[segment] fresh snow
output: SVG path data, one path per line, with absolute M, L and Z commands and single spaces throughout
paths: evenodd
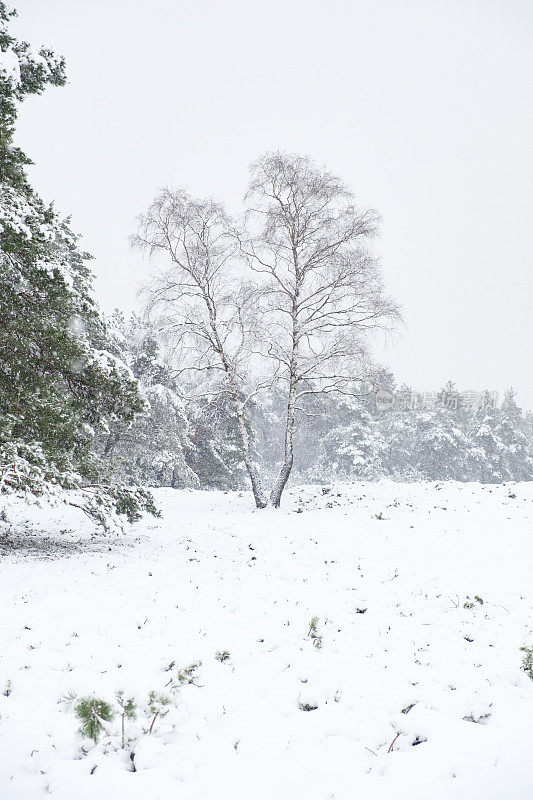
M 248 493 L 156 490 L 163 519 L 146 518 L 122 536 L 92 538 L 89 523 L 61 507 L 40 509 L 11 502 L 5 509 L 13 529 L 0 540 L 1 597 L 0 708 L 0 797 L 4 800 L 122 800 L 295 800 L 423 800 L 526 800 L 533 797 L 531 733 L 533 722 L 533 683 L 521 668 L 521 645 L 533 645 L 533 484 L 403 484 L 379 483 L 290 489 L 281 510 L 253 511 Z M 120 750 L 120 722 L 116 717 L 96 747 L 80 737 L 74 712 L 62 699 L 71 691 L 112 701 L 119 688 L 143 705 L 150 690 L 162 691 L 178 668 L 202 660 L 195 683 L 181 687 L 169 712 L 147 735 L 147 717 L 126 724 L 128 750 Z M 323 646 L 319 650 L 308 636 L 310 619 L 316 615 Z M 221 664 L 214 654 L 225 649 L 232 655 Z
M 13 82 L 14 86 L 20 84 L 20 68 L 19 59 L 16 53 L 10 48 L 8 48 L 4 51 L 0 50 L 0 76 L 4 77 Z

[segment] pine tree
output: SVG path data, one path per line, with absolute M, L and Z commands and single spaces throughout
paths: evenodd
M 188 452 L 187 462 L 198 477 L 201 488 L 235 490 L 244 487 L 246 479 L 238 428 L 229 398 L 225 395 L 214 392 L 212 396 L 201 397 L 188 403 L 187 413 L 191 428 L 190 438 L 193 448 Z
M 484 483 L 498 483 L 508 479 L 504 457 L 505 445 L 501 439 L 499 429 L 500 411 L 489 403 L 489 393 L 485 392 L 483 401 L 480 407 L 475 413 L 471 422 L 471 436 L 477 447 L 480 454 L 477 479 Z
M 530 411 L 525 414 L 524 421 L 524 432 L 526 437 L 527 447 L 527 453 L 530 460 L 531 469 L 533 472 L 533 412 Z
M 108 735 L 108 731 L 103 723 L 113 721 L 114 714 L 111 705 L 106 701 L 93 697 L 85 697 L 80 699 L 75 708 L 75 714 L 82 723 L 79 730 L 82 736 L 93 739 L 94 743 L 96 743 L 102 731 Z
M 117 310 L 111 320 L 114 343 L 140 385 L 147 404 L 145 410 L 132 425 L 117 424 L 110 430 L 102 444 L 104 458 L 110 460 L 126 482 L 135 484 L 142 483 L 152 486 L 169 486 L 174 488 L 197 487 L 199 482 L 196 475 L 186 462 L 186 455 L 191 450 L 190 425 L 177 383 L 168 362 L 162 355 L 156 332 L 134 314 L 127 323 Z
M 386 474 L 398 480 L 420 480 L 425 477 L 420 471 L 420 460 L 417 456 L 419 435 L 419 411 L 397 405 L 391 410 L 377 411 L 377 418 L 379 422 L 383 438 L 386 444 L 382 456 L 382 462 Z M 410 396 L 412 389 L 403 383 L 399 388 L 399 392 L 406 396 Z M 384 387 L 387 391 L 394 391 L 394 384 L 389 381 L 388 386 Z
M 347 398 L 342 401 L 335 401 L 336 418 L 342 423 L 332 428 L 321 438 L 319 454 L 315 469 L 321 476 L 327 476 L 327 480 L 345 480 L 349 479 L 374 480 L 384 473 L 382 458 L 386 445 L 381 433 L 379 423 L 373 419 L 369 411 L 359 402 L 352 398 Z
M 503 455 L 504 469 L 509 478 L 516 481 L 531 480 L 533 476 L 533 464 L 530 457 L 526 423 L 522 411 L 516 402 L 514 389 L 509 389 L 505 393 L 500 410 L 499 435 L 506 449 Z
M 471 444 L 466 431 L 466 421 L 467 415 L 460 397 L 453 382 L 449 380 L 438 395 L 438 402 L 434 409 L 421 409 L 417 414 L 417 437 L 416 454 L 419 472 L 428 480 L 455 480 L 464 481 L 469 479 L 471 467 L 469 453 Z
M 18 106 L 28 94 L 40 94 L 48 84 L 59 87 L 65 83 L 65 60 L 46 48 L 35 51 L 30 45 L 15 38 L 7 27 L 14 14 L 0 1 L 0 421 L 0 491 L 30 491 L 41 493 L 59 487 L 80 489 L 84 496 L 79 507 L 103 523 L 111 508 L 134 519 L 142 506 L 154 508 L 150 496 L 110 485 L 110 476 L 104 474 L 92 448 L 95 434 L 118 421 L 128 424 L 144 406 L 135 379 L 123 363 L 110 351 L 106 327 L 92 294 L 88 255 L 81 251 L 68 223 L 42 201 L 29 184 L 25 169 L 31 162 L 13 142 Z

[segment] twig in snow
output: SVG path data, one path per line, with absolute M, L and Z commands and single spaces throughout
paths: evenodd
M 393 751 L 393 747 L 396 741 L 399 737 L 401 735 L 401 731 L 399 731 L 394 738 L 389 747 L 387 753 L 391 753 Z

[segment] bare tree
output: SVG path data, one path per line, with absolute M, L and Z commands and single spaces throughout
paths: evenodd
M 259 357 L 255 345 L 258 336 L 258 316 L 256 290 L 242 275 L 238 244 L 233 224 L 221 205 L 211 200 L 195 201 L 185 191 L 164 189 L 139 219 L 138 234 L 132 237 L 132 245 L 154 255 L 163 253 L 165 263 L 152 277 L 143 290 L 148 314 L 156 318 L 161 331 L 165 332 L 172 343 L 175 362 L 181 375 L 195 375 L 194 382 L 201 385 L 203 378 L 217 378 L 214 389 L 212 382 L 207 394 L 224 393 L 231 397 L 240 435 L 243 459 L 250 479 L 256 505 L 263 508 L 266 504 L 260 478 L 252 453 L 252 446 L 246 414 L 246 406 L 263 384 L 259 380 L 252 385 L 253 362 Z
M 369 333 L 379 327 L 386 327 L 399 317 L 398 306 L 384 293 L 379 267 L 367 246 L 378 230 L 378 216 L 373 210 L 361 210 L 355 205 L 352 195 L 337 177 L 318 167 L 308 158 L 276 152 L 266 154 L 251 166 L 251 181 L 247 195 L 248 207 L 247 218 L 253 233 L 240 244 L 249 265 L 258 276 L 264 308 L 269 321 L 264 353 L 274 364 L 274 370 L 283 382 L 287 396 L 283 463 L 270 494 L 269 504 L 278 507 L 293 465 L 295 416 L 305 396 L 319 392 L 354 392 L 359 380 L 366 377 L 369 358 Z
M 341 180 L 304 157 L 269 152 L 251 167 L 252 177 L 247 196 L 247 233 L 239 232 L 218 202 L 193 200 L 185 191 L 162 191 L 139 221 L 139 232 L 131 242 L 151 254 L 164 253 L 167 262 L 145 289 L 147 311 L 157 316 L 160 328 L 170 335 L 180 373 L 219 377 L 216 390 L 231 397 L 242 444 L 242 453 L 257 507 L 267 505 L 253 453 L 246 412 L 248 403 L 263 387 L 282 386 L 286 394 L 286 415 L 283 442 L 283 462 L 270 493 L 269 504 L 278 507 L 293 466 L 296 413 L 304 408 L 306 396 L 319 393 L 357 393 L 370 371 L 369 346 L 372 330 L 387 327 L 400 316 L 396 305 L 384 292 L 379 267 L 368 246 L 378 229 L 378 217 L 375 211 L 359 209 Z

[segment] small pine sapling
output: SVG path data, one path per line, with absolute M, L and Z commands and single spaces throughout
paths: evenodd
M 474 597 L 474 602 L 471 601 L 469 596 L 467 596 L 467 600 L 468 601 L 463 604 L 463 608 L 468 609 L 472 609 L 475 607 L 475 602 L 476 602 L 480 605 L 484 605 L 484 600 L 480 596 L 476 595 Z
M 387 754 L 393 752 L 395 743 L 400 736 L 404 733 L 393 724 L 392 726 L 394 731 L 395 731 L 395 735 L 389 746 L 387 750 Z
M 201 667 L 202 661 L 198 661 L 190 664 L 189 666 L 178 669 L 178 680 L 180 684 L 193 684 L 195 680 L 197 670 Z
M 313 645 L 316 649 L 321 649 L 322 645 L 322 636 L 318 632 L 318 628 L 319 616 L 313 616 L 310 622 L 308 634 L 308 638 L 312 639 Z
M 109 737 L 109 733 L 103 723 L 112 721 L 114 715 L 111 705 L 105 701 L 97 698 L 86 697 L 81 699 L 75 708 L 75 715 L 81 720 L 82 724 L 79 730 L 82 735 L 93 740 L 95 745 L 102 730 Z
M 181 685 L 192 684 L 197 685 L 195 681 L 197 677 L 197 670 L 201 667 L 202 663 L 201 661 L 196 661 L 185 667 L 179 668 L 178 669 L 176 677 L 171 679 L 166 685 L 166 687 L 170 687 L 171 690 L 177 690 Z
M 64 696 L 60 698 L 59 702 L 65 704 L 69 710 L 72 708 L 78 696 L 75 691 L 69 690 Z
M 117 703 L 120 709 L 121 721 L 121 745 L 123 750 L 125 747 L 125 719 L 134 720 L 137 715 L 134 699 L 132 698 L 125 699 L 123 690 L 118 690 L 115 695 Z
M 149 730 L 149 734 L 153 732 L 154 725 L 158 717 L 160 718 L 165 717 L 169 710 L 168 706 L 170 705 L 171 701 L 170 697 L 152 690 L 150 691 L 148 699 L 147 712 L 151 720 Z
M 519 650 L 523 653 L 521 669 L 525 671 L 529 678 L 533 681 L 533 647 L 522 646 Z
M 215 659 L 220 662 L 223 663 L 229 660 L 231 655 L 229 651 L 227 650 L 223 650 L 221 651 L 217 651 L 215 654 Z

